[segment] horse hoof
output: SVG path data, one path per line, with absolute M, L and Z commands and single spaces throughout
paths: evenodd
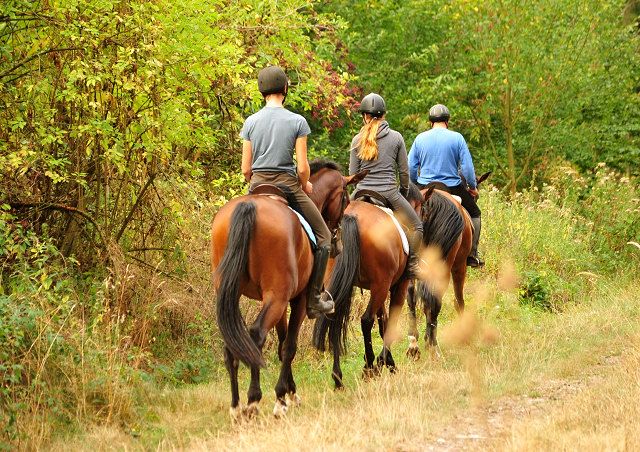
M 363 379 L 364 381 L 368 381 L 381 375 L 381 368 L 377 366 L 376 366 L 369 368 L 365 367 L 363 370 Z
M 287 393 L 285 398 L 286 406 L 291 408 L 300 407 L 302 404 L 300 396 L 296 393 Z
M 415 346 L 410 346 L 407 350 L 406 354 L 409 359 L 413 361 L 417 361 L 421 358 L 421 353 L 419 347 Z
M 273 411 L 274 416 L 279 419 L 285 417 L 288 411 L 288 408 L 286 404 L 279 400 L 277 400 Z
M 243 409 L 243 413 L 245 417 L 246 418 L 251 420 L 257 418 L 259 414 L 259 402 L 253 402 Z
M 243 417 L 243 409 L 239 406 L 235 406 L 237 407 L 230 407 L 230 410 L 229 410 L 232 421 L 233 422 L 237 424 L 241 422 Z

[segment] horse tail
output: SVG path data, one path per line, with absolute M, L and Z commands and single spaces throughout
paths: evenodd
M 328 291 L 333 297 L 335 305 L 335 313 L 323 316 L 315 322 L 312 340 L 312 345 L 322 352 L 326 349 L 325 342 L 328 331 L 331 346 L 337 349 L 338 354 L 342 355 L 347 346 L 348 324 L 351 310 L 353 286 L 360 271 L 360 254 L 361 246 L 359 226 L 357 217 L 352 215 L 345 215 L 342 224 L 342 234 L 343 250 L 337 258 L 332 273 Z
M 426 315 L 427 312 L 433 312 L 436 310 L 438 299 L 433 283 L 424 281 L 418 280 L 415 289 L 416 293 L 416 297 L 422 300 L 423 305 L 423 311 Z
M 229 234 L 226 247 L 221 260 L 214 274 L 214 278 L 220 281 L 217 293 L 217 317 L 219 329 L 226 345 L 234 357 L 250 367 L 265 367 L 261 352 L 249 335 L 239 305 L 241 279 L 246 270 L 247 266 L 252 235 L 257 216 L 256 204 L 249 202 L 243 202 L 238 204 L 232 214 L 228 228 Z
M 440 193 L 434 192 L 430 199 L 426 202 L 422 220 L 423 220 L 423 228 L 424 246 L 435 245 L 441 250 L 443 259 L 447 259 L 446 258 L 463 231 L 465 226 L 465 222 L 462 214 L 455 203 Z M 427 282 L 419 281 L 416 287 L 417 296 L 422 299 L 425 312 L 433 312 L 439 300 L 437 296 L 433 283 Z
M 465 222 L 462 214 L 455 203 L 440 193 L 434 192 L 430 199 L 426 202 L 423 217 L 423 228 L 424 246 L 434 245 L 441 249 L 443 259 L 445 259 L 458 239 L 465 226 Z

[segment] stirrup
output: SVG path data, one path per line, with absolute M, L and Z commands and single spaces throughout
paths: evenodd
M 332 296 L 328 291 L 324 290 L 322 295 L 319 301 L 323 303 L 330 303 L 332 308 L 327 311 L 322 311 L 313 307 L 307 305 L 306 310 L 307 317 L 310 319 L 316 319 L 321 317 L 324 315 L 331 314 L 335 312 L 335 303 Z M 325 299 L 325 294 L 328 294 L 329 300 Z
M 485 266 L 485 262 L 481 259 L 479 257 L 475 257 L 469 256 L 467 259 L 467 266 L 474 268 L 479 268 Z

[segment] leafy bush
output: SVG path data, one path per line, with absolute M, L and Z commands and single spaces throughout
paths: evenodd
M 545 279 L 545 275 L 534 271 L 525 271 L 522 280 L 519 291 L 519 301 L 521 305 L 528 306 L 545 311 L 552 311 L 552 306 L 550 300 L 550 292 L 548 288 L 548 285 Z

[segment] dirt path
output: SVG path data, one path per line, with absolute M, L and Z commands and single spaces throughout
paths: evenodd
M 583 389 L 598 383 L 603 376 L 605 366 L 615 366 L 620 360 L 620 356 L 601 359 L 599 364 L 587 370 L 575 379 L 557 380 L 549 380 L 532 392 L 535 396 L 524 395 L 508 397 L 470 409 L 455 417 L 455 421 L 447 426 L 436 436 L 425 444 L 421 450 L 438 452 L 483 451 L 503 450 L 512 431 L 520 426 L 535 420 L 539 420 L 551 414 L 560 405 L 576 403 Z

